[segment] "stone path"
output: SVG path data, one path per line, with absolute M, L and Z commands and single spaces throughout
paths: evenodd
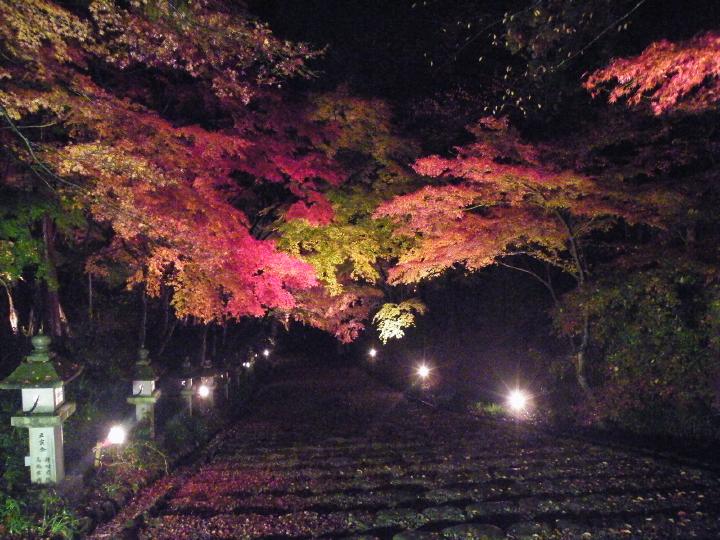
M 184 468 L 163 483 L 167 490 L 132 537 L 144 539 L 277 538 L 580 538 L 720 538 L 720 477 L 715 473 L 570 440 L 559 440 L 510 423 L 480 420 L 464 415 L 428 410 L 379 385 L 362 372 L 348 368 L 295 370 L 262 392 L 250 416 L 220 436 L 207 451 L 203 462 Z

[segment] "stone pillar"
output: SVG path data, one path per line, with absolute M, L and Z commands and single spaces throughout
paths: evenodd
M 202 376 L 197 391 L 199 398 L 204 402 L 210 407 L 214 406 L 215 400 L 215 392 L 216 388 L 214 376 Z M 207 393 L 207 395 L 203 394 Z
M 29 427 L 29 456 L 25 456 L 25 465 L 30 467 L 31 484 L 44 484 L 57 483 L 65 477 L 64 465 L 63 432 L 62 424 L 57 426 L 37 427 Z M 19 426 L 14 422 L 12 425 Z
M 29 455 L 25 459 L 25 465 L 30 467 L 31 482 L 35 484 L 51 484 L 60 482 L 64 477 L 63 423 L 75 410 L 75 404 L 64 401 L 64 383 L 51 359 L 51 354 L 49 350 L 50 338 L 41 334 L 31 338 L 34 350 L 0 385 L 1 389 L 20 389 L 22 397 L 22 410 L 11 417 L 11 426 L 28 429 L 29 445 Z M 80 373 L 77 369 L 75 376 Z
M 186 357 L 183 363 L 181 370 L 180 384 L 181 386 L 180 394 L 186 405 L 186 411 L 189 416 L 193 416 L 193 395 L 195 391 L 193 378 L 194 378 L 192 365 L 190 362 L 189 357 Z
M 206 358 L 203 362 L 199 378 L 199 384 L 197 389 L 197 393 L 201 403 L 204 404 L 204 409 L 212 408 L 215 403 L 216 380 L 218 377 L 218 373 L 216 369 L 214 369 L 210 360 Z
M 193 415 L 193 395 L 194 393 L 193 382 L 191 378 L 182 380 L 184 383 L 180 392 L 181 396 L 185 402 L 186 408 L 187 413 L 191 416 Z

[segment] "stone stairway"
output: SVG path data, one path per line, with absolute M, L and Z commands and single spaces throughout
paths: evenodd
M 716 473 L 572 440 L 561 440 L 511 422 L 481 420 L 471 416 L 427 409 L 380 385 L 359 370 L 349 368 L 321 369 L 309 368 L 290 371 L 262 393 L 250 414 L 216 439 L 202 461 L 179 471 L 164 484 L 169 487 L 131 536 L 144 539 L 277 538 L 552 538 L 556 539 L 633 538 L 720 538 L 720 478 Z

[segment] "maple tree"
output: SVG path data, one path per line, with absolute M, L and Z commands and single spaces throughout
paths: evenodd
M 406 381 L 408 364 L 421 356 L 438 367 L 437 399 L 457 401 L 477 392 L 476 374 L 495 375 L 506 361 L 536 384 L 538 400 L 555 401 L 548 415 L 608 421 L 635 430 L 718 437 L 720 307 L 718 189 L 720 36 L 702 16 L 679 28 L 664 28 L 660 15 L 682 11 L 641 0 L 533 0 L 478 6 L 477 1 L 334 7 L 346 19 L 329 33 L 319 21 L 333 19 L 306 4 L 296 9 L 313 24 L 277 35 L 247 11 L 273 2 L 227 2 L 220 0 L 0 0 L 0 304 L 4 358 L 17 359 L 25 342 L 10 335 L 44 331 L 73 339 L 54 340 L 94 372 L 81 384 L 83 433 L 93 433 L 113 380 L 118 396 L 131 363 L 129 329 L 168 366 L 188 353 L 195 337 L 202 360 L 238 359 L 261 342 L 282 345 L 273 331 L 294 321 L 323 330 L 345 344 L 359 339 L 374 325 L 381 342 L 405 337 L 405 342 L 371 357 Z M 219 521 L 233 530 L 295 530 L 312 536 L 322 529 L 299 518 Z M 285 37 L 312 36 L 322 45 L 330 33 L 343 45 L 329 54 Z M 233 501 L 210 481 L 205 506 L 220 511 Z M 172 421 L 184 439 L 205 431 L 205 419 Z M 203 529 L 202 519 L 172 520 L 167 531 Z M 195 494 L 192 483 L 171 504 L 182 510 Z M 430 308 L 437 308 L 418 333 L 408 331 Z M 335 67 L 317 85 L 315 68 Z M 529 275 L 550 293 L 542 298 L 537 284 L 517 281 Z M 250 483 L 268 483 L 263 474 L 254 474 Z M 570 355 L 556 354 L 565 339 Z M 338 521 L 336 533 L 354 532 Z M 148 475 L 129 470 L 133 482 Z M 86 452 L 77 436 L 77 455 Z
M 513 262 L 513 257 L 529 257 L 571 276 L 581 288 L 587 283 L 590 271 L 586 243 L 592 235 L 606 231 L 621 219 L 625 222 L 659 225 L 666 210 L 664 199 L 657 191 L 633 190 L 542 160 L 552 155 L 545 149 L 523 142 L 504 119 L 486 118 L 471 128 L 476 142 L 456 149 L 457 156 L 452 158 L 433 156 L 420 159 L 414 164 L 416 171 L 437 180 L 410 194 L 400 196 L 380 206 L 375 215 L 395 219 L 399 232 L 417 239 L 414 246 L 403 252 L 389 274 L 390 282 L 413 283 L 436 276 L 457 264 L 462 264 L 469 270 L 478 270 L 496 263 L 528 273 L 538 279 L 558 301 L 551 277 Z M 576 349 L 576 365 L 579 384 L 588 392 L 590 388 L 585 375 L 585 354 L 589 341 L 587 319 Z
M 607 175 L 617 175 L 630 185 L 642 185 L 663 204 L 658 227 L 652 230 L 641 229 L 614 239 L 615 258 L 600 262 L 586 287 L 566 294 L 554 312 L 553 318 L 561 335 L 578 336 L 584 318 L 588 317 L 592 326 L 593 369 L 599 401 L 584 411 L 592 420 L 607 420 L 634 431 L 715 438 L 713 422 L 708 421 L 719 402 L 715 383 L 718 373 L 716 333 L 717 319 L 717 214 L 715 207 L 718 197 L 717 170 L 714 160 L 706 158 L 718 152 L 717 116 L 712 97 L 713 76 L 703 75 L 698 86 L 692 80 L 703 68 L 692 64 L 697 57 L 691 55 L 671 66 L 664 61 L 678 51 L 671 47 L 659 54 L 660 43 L 647 48 L 644 60 L 631 59 L 621 68 L 622 61 L 615 61 L 609 66 L 619 78 L 626 67 L 645 81 L 636 86 L 630 79 L 617 94 L 635 105 L 650 103 L 654 116 L 643 115 L 644 105 L 632 116 L 614 109 L 607 124 L 593 130 L 591 139 L 573 141 L 581 150 L 574 159 Z M 658 75 L 667 67 L 666 76 Z M 648 82 L 655 76 L 657 84 Z
M 643 208 L 627 193 L 601 185 L 589 176 L 542 162 L 538 148 L 522 142 L 504 120 L 489 118 L 481 121 L 472 129 L 477 138 L 476 142 L 456 149 L 457 158 L 430 156 L 416 161 L 415 168 L 419 173 L 442 180 L 424 187 L 412 194 L 401 196 L 380 207 L 376 215 L 396 217 L 402 232 L 418 236 L 422 241 L 417 247 L 402 254 L 396 267 L 391 270 L 391 281 L 413 282 L 436 275 L 460 261 L 470 269 L 478 269 L 494 262 L 498 257 L 521 253 L 530 255 L 564 270 L 581 282 L 587 271 L 577 244 L 578 239 L 594 230 L 608 226 L 604 218 L 622 217 L 631 222 L 653 220 L 657 210 L 649 204 Z
M 25 191 L 43 190 L 46 197 L 87 208 L 94 220 L 111 228 L 110 243 L 89 258 L 88 271 L 107 276 L 108 259 L 128 266 L 128 285 L 141 284 L 152 297 L 159 294 L 164 283 L 174 290 L 172 301 L 178 317 L 192 316 L 202 321 L 264 314 L 267 309 L 293 307 L 293 293 L 316 284 L 311 266 L 278 250 L 264 227 L 285 201 L 298 201 L 290 211 L 291 216 L 307 204 L 314 207 L 323 206 L 322 188 L 342 182 L 342 175 L 318 146 L 326 136 L 315 121 L 305 120 L 301 105 L 290 104 L 262 87 L 274 86 L 285 77 L 308 74 L 305 61 L 317 54 L 304 45 L 277 40 L 265 26 L 232 7 L 210 1 L 182 4 L 150 2 L 124 7 L 114 2 L 92 1 L 84 14 L 77 14 L 49 1 L 38 0 L 26 3 L 2 3 L 2 48 L 8 61 L 2 63 L 1 112 L 8 128 L 1 136 L 19 173 L 5 178 L 6 185 Z M 123 78 L 137 71 L 164 79 L 179 95 L 166 118 L 157 109 L 153 86 L 134 77 L 132 87 Z M 199 99 L 210 117 L 219 114 L 225 119 L 222 126 L 178 125 L 170 119 Z M 281 186 L 281 198 L 268 205 L 261 192 L 273 185 Z
M 379 337 L 383 343 L 387 343 L 389 339 L 401 339 L 405 334 L 405 329 L 415 325 L 415 318 L 416 314 L 421 315 L 427 312 L 427 306 L 418 299 L 415 298 L 397 303 L 387 303 L 383 305 L 373 317 L 373 321 L 377 325 Z
M 648 102 L 654 114 L 658 115 L 674 110 L 699 112 L 715 106 L 720 98 L 720 33 L 708 32 L 686 41 L 674 43 L 665 39 L 652 43 L 638 56 L 614 59 L 609 65 L 592 73 L 583 85 L 596 97 L 609 85 L 608 101 L 614 103 L 625 99 L 630 106 L 639 106 Z
M 310 118 L 327 126 L 335 136 L 322 148 L 350 175 L 344 183 L 325 192 L 324 201 L 309 208 L 302 201 L 290 207 L 277 227 L 279 248 L 312 264 L 320 284 L 310 294 L 300 293 L 297 307 L 290 312 L 293 318 L 330 331 L 343 342 L 353 341 L 365 327 L 365 322 L 389 291 L 384 282 L 389 263 L 404 247 L 406 240 L 395 235 L 389 219 L 373 219 L 374 211 L 382 201 L 409 188 L 415 180 L 414 172 L 405 164 L 419 152 L 413 141 L 399 134 L 392 121 L 392 111 L 383 101 L 355 96 L 346 87 L 314 97 Z
M 84 16 L 40 0 L 21 7 L 4 7 L 9 23 L 4 38 L 8 53 L 36 67 L 35 81 L 26 77 L 25 69 L 9 63 L 4 73 L 7 83 L 0 98 L 8 128 L 5 141 L 18 165 L 25 164 L 23 189 L 36 189 L 30 170 L 50 189 L 46 195 L 87 210 L 107 242 L 90 255 L 86 268 L 92 275 L 113 281 L 121 273 L 129 287 L 139 286 L 145 295 L 164 297 L 169 287 L 176 316 L 206 322 L 274 313 L 283 321 L 288 315 L 330 330 L 344 341 L 354 339 L 379 301 L 385 263 L 400 246 L 388 223 L 372 219 L 372 212 L 382 199 L 404 188 L 413 172 L 404 164 L 418 154 L 413 144 L 395 134 L 390 109 L 381 101 L 356 98 L 345 89 L 314 97 L 311 103 L 291 101 L 268 89 L 283 77 L 308 74 L 303 62 L 316 54 L 303 45 L 277 42 L 264 26 L 213 2 L 175 6 L 161 2 L 123 8 L 112 2 L 92 2 Z M 39 56 L 42 37 L 18 37 L 37 20 L 52 54 Z M 217 43 L 210 32 L 222 25 L 231 27 Z M 150 78 L 159 77 L 166 88 L 161 96 Z M 52 133 L 31 131 L 39 124 L 52 126 Z M 198 99 L 205 114 L 202 120 L 194 108 Z
M 436 98 L 441 107 L 454 108 L 448 101 L 456 100 L 460 106 L 455 119 L 465 118 L 464 125 L 483 115 L 505 115 L 517 122 L 536 122 L 546 128 L 551 121 L 566 122 L 576 113 L 579 117 L 587 113 L 587 95 L 577 83 L 582 75 L 606 63 L 609 56 L 625 49 L 636 27 L 642 24 L 643 16 L 652 13 L 653 7 L 645 0 L 588 0 L 581 2 L 570 0 L 530 1 L 524 2 L 502 2 L 480 5 L 471 1 L 458 1 L 450 5 L 430 2 L 414 3 L 413 9 L 419 18 L 435 21 L 428 30 L 432 37 L 424 45 L 423 58 L 436 88 L 441 87 L 436 97 L 422 96 L 422 103 Z M 474 118 L 465 117 L 474 110 Z

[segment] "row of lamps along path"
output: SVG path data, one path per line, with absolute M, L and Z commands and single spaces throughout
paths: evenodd
M 32 484 L 57 484 L 65 478 L 63 424 L 76 410 L 75 403 L 65 401 L 65 386 L 82 372 L 81 366 L 64 362 L 50 350 L 51 338 L 40 333 L 31 339 L 33 350 L 10 375 L 0 382 L 0 389 L 21 391 L 22 408 L 11 417 L 11 426 L 28 430 L 29 446 L 29 455 L 25 457 L 25 465 L 30 468 L 30 479 Z M 179 376 L 180 394 L 185 403 L 187 414 L 193 415 L 193 403 L 198 398 L 204 402 L 206 407 L 212 407 L 218 383 L 224 388 L 225 398 L 229 400 L 230 370 L 214 368 L 209 360 L 204 361 L 200 370 L 195 370 L 186 358 Z M 150 435 L 154 438 L 156 405 L 162 394 L 157 385 L 158 377 L 150 362 L 148 350 L 141 348 L 134 369 L 131 394 L 126 401 L 135 406 L 135 423 L 146 422 L 150 428 Z M 106 440 L 95 446 L 96 460 L 105 446 L 123 444 L 127 437 L 127 429 L 119 424 L 111 427 Z M 233 382 L 239 386 L 243 376 L 251 377 L 256 354 L 249 357 L 235 373 Z M 262 354 L 266 358 L 270 356 L 270 349 L 265 349 Z

